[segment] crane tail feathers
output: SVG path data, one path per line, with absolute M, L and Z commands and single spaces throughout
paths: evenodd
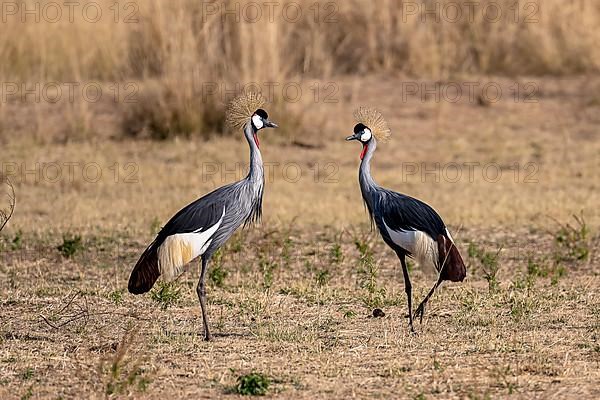
M 157 250 L 152 243 L 144 252 L 136 264 L 129 278 L 128 287 L 129 292 L 133 294 L 142 294 L 148 292 L 153 286 L 160 275 Z
M 439 235 L 437 239 L 438 247 L 440 271 L 440 278 L 443 280 L 448 280 L 454 282 L 462 282 L 466 276 L 466 267 L 462 258 L 456 246 L 453 241 L 443 235 Z

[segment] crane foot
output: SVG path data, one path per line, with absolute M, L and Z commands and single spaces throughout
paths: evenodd
M 425 303 L 421 303 L 416 310 L 413 316 L 415 318 L 419 318 L 419 322 L 421 325 L 425 311 Z

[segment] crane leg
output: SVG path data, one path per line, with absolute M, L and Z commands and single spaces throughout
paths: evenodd
M 203 258 L 202 257 L 201 262 L 201 272 L 199 280 L 196 291 L 200 302 L 201 309 L 203 322 L 204 334 L 204 340 L 209 341 L 212 339 L 210 333 L 206 307 L 205 275 L 208 262 L 209 261 Z
M 414 315 L 415 318 L 419 317 L 419 322 L 422 323 L 422 321 L 425 311 L 425 307 L 429 299 L 442 282 L 442 278 L 440 277 L 439 277 L 436 283 L 423 300 L 418 307 L 415 312 Z
M 401 253 L 396 253 L 400 259 L 403 271 L 404 280 L 405 286 L 405 290 L 407 297 L 408 301 L 408 305 L 409 325 L 411 332 L 414 333 L 413 323 L 412 304 L 412 286 L 410 280 L 408 271 L 405 259 L 405 255 Z

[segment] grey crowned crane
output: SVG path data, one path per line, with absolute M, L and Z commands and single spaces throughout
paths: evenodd
M 262 108 L 264 101 L 260 94 L 246 93 L 233 100 L 228 110 L 227 120 L 231 126 L 242 128 L 250 149 L 250 166 L 248 175 L 244 179 L 219 188 L 183 208 L 170 219 L 143 253 L 134 268 L 129 278 L 128 291 L 134 294 L 148 293 L 160 275 L 166 281 L 173 280 L 183 272 L 183 267 L 197 257 L 201 257 L 201 270 L 197 289 L 202 315 L 205 341 L 211 339 L 206 307 L 205 278 L 208 263 L 215 251 L 227 241 L 240 226 L 259 221 L 261 217 L 264 180 L 263 164 L 258 136 L 259 131 L 265 128 L 277 128 L 276 124 L 269 120 L 267 113 Z
M 433 266 L 439 274 L 436 283 L 415 311 L 414 317 L 422 320 L 427 302 L 439 285 L 446 280 L 455 282 L 464 280 L 466 273 L 466 267 L 444 222 L 434 209 L 420 200 L 383 188 L 376 184 L 371 175 L 370 164 L 378 142 L 385 142 L 391 134 L 387 124 L 381 113 L 373 109 L 359 108 L 355 113 L 357 124 L 354 128 L 354 133 L 345 140 L 357 140 L 363 145 L 360 157 L 359 182 L 363 199 L 371 220 L 377 227 L 385 243 L 393 249 L 400 260 L 403 272 L 406 293 L 408 300 L 409 327 L 413 333 L 412 288 L 406 263 L 406 256 L 416 259 L 421 266 Z

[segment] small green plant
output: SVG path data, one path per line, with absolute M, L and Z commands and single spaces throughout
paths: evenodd
M 57 250 L 61 253 L 64 258 L 70 258 L 83 249 L 82 238 L 78 235 L 65 234 L 63 237 L 63 242 L 61 245 L 57 246 Z
M 28 380 L 32 378 L 34 374 L 34 369 L 32 368 L 27 368 L 21 375 L 22 380 Z
M 386 289 L 377 285 L 378 269 L 374 260 L 372 251 L 369 247 L 367 243 L 359 240 L 355 240 L 355 244 L 360 254 L 359 261 L 359 267 L 357 271 L 359 287 L 367 290 L 367 296 L 363 298 L 363 301 L 368 308 L 377 308 L 382 307 L 385 301 L 386 293 Z
M 468 254 L 470 258 L 476 260 L 482 268 L 484 275 L 483 275 L 488 283 L 488 289 L 490 293 L 496 293 L 499 289 L 499 282 L 497 275 L 500 266 L 499 263 L 499 257 L 502 247 L 501 247 L 495 252 L 489 252 L 478 247 L 475 243 L 471 242 L 468 248 Z
M 118 289 L 113 291 L 108 294 L 108 298 L 117 306 L 123 303 L 123 291 L 122 289 Z
M 283 261 L 283 265 L 287 268 L 290 264 L 291 260 L 291 249 L 293 242 L 291 238 L 292 237 L 286 237 L 284 240 L 281 252 L 281 256 Z
M 527 262 L 527 275 L 529 280 L 535 280 L 535 278 L 546 278 L 550 277 L 550 281 L 552 285 L 558 284 L 559 279 L 566 274 L 566 270 L 563 265 L 555 260 L 551 261 L 545 257 L 541 259 L 536 259 L 534 256 L 530 255 Z
M 531 314 L 533 308 L 533 304 L 532 300 L 526 297 L 521 297 L 513 296 L 510 301 L 510 314 L 512 318 L 516 321 L 520 321 L 527 317 Z
M 478 246 L 473 242 L 469 242 L 468 249 L 467 248 L 468 257 L 474 259 L 472 258 L 477 258 L 477 257 L 480 252 L 480 250 Z
M 261 373 L 252 372 L 252 373 L 240 376 L 237 379 L 236 392 L 241 395 L 245 395 L 262 396 L 266 394 L 271 383 L 269 378 L 265 375 Z
M 518 273 L 513 281 L 512 287 L 517 290 L 529 290 L 534 288 L 536 281 L 538 277 L 543 277 L 547 276 L 547 267 L 538 260 L 531 254 L 527 257 L 527 269 L 526 274 Z
M 513 288 L 519 290 L 523 290 L 527 289 L 528 290 L 532 289 L 535 285 L 535 276 L 530 274 L 525 275 L 521 274 L 518 274 L 514 280 L 513 283 Z
M 220 249 L 215 252 L 212 259 L 213 263 L 212 267 L 209 271 L 209 278 L 212 283 L 213 284 L 218 287 L 223 287 L 225 280 L 228 276 L 228 272 L 223 267 L 223 261 L 222 263 L 223 254 Z
M 263 257 L 259 261 L 259 265 L 261 270 L 263 274 L 263 286 L 265 290 L 271 288 L 273 283 L 274 277 L 274 272 L 277 268 L 277 264 Z
M 549 270 L 546 264 L 541 261 L 535 258 L 534 256 L 530 255 L 527 260 L 527 275 L 534 278 L 541 277 L 547 277 L 549 273 Z
M 349 319 L 353 318 L 356 316 L 356 312 L 352 311 L 354 310 L 346 309 L 342 309 L 343 315 L 344 318 Z
M 151 296 L 152 300 L 156 301 L 161 307 L 164 310 L 176 304 L 180 301 L 181 297 L 181 290 L 176 282 L 159 282 L 156 290 L 151 291 Z
M 15 235 L 11 242 L 11 249 L 13 250 L 17 250 L 21 249 L 23 244 L 22 241 L 22 231 L 20 230 L 18 230 Z
M 324 269 L 317 270 L 315 273 L 315 280 L 318 286 L 321 287 L 326 286 L 330 279 L 330 273 L 328 269 L 324 268 Z
M 563 224 L 559 224 L 559 230 L 554 234 L 555 244 L 555 259 L 557 263 L 565 261 L 583 261 L 589 259 L 590 249 L 590 232 L 583 215 L 583 211 L 578 215 L 572 215 L 575 222 L 572 226 L 570 223 Z
M 209 278 L 212 283 L 217 287 L 223 287 L 224 285 L 225 279 L 226 279 L 228 275 L 228 271 L 224 269 L 223 269 L 221 265 L 217 265 L 219 266 L 213 266 L 213 267 L 209 272 Z
M 342 249 L 341 244 L 341 242 L 343 231 L 337 236 L 335 243 L 332 246 L 329 252 L 329 256 L 331 264 L 341 264 L 344 258 Z

